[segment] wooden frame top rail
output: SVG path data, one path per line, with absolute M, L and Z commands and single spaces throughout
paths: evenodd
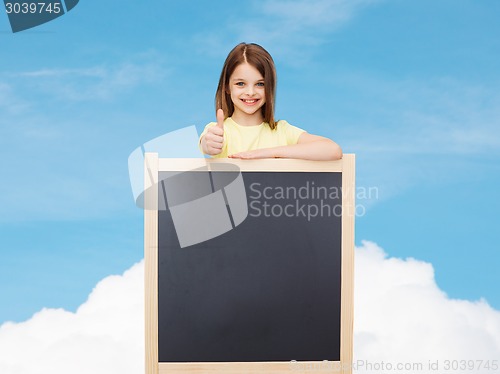
M 286 159 L 262 159 L 252 160 L 230 159 L 226 158 L 222 159 L 186 158 L 159 158 L 158 171 L 185 171 L 197 169 L 212 164 L 232 164 L 238 166 L 243 171 L 275 172 L 280 171 L 307 172 L 343 172 L 343 166 L 347 162 L 354 158 L 354 154 L 345 154 L 343 159 L 334 161 L 317 161 Z

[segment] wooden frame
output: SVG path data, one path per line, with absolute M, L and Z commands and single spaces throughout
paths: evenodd
M 149 208 L 158 206 L 158 173 L 162 171 L 186 171 L 217 163 L 228 163 L 237 165 L 243 171 L 258 171 L 329 172 L 342 172 L 342 203 L 343 209 L 342 222 L 341 325 L 340 361 L 306 362 L 236 362 L 214 363 L 158 363 L 158 211 L 154 209 L 145 209 L 144 217 L 145 273 L 145 351 L 146 374 L 195 373 L 223 373 L 240 374 L 257 373 L 276 374 L 280 373 L 321 371 L 323 373 L 338 373 L 351 374 L 353 353 L 353 300 L 354 278 L 354 226 L 355 204 L 355 155 L 346 153 L 340 161 L 315 161 L 284 159 L 245 160 L 229 159 L 159 159 L 157 153 L 145 153 L 145 206 Z

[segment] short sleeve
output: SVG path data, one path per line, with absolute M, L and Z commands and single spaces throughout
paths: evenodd
M 278 122 L 278 126 L 281 127 L 281 131 L 284 131 L 286 136 L 287 145 L 290 145 L 297 144 L 299 138 L 302 133 L 306 132 L 306 131 L 298 127 L 294 126 L 290 124 L 286 121 L 285 120 L 281 120 Z

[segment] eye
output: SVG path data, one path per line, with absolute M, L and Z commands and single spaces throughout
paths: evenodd
M 261 82 L 257 83 L 257 86 L 262 87 L 264 87 L 264 82 Z
M 242 82 L 236 82 L 235 84 L 236 86 L 240 86 L 240 87 L 244 86 L 244 83 Z

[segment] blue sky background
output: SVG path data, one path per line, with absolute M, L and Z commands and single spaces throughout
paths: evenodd
M 127 157 L 137 146 L 164 133 L 193 124 L 200 130 L 214 118 L 213 99 L 222 64 L 229 50 L 240 41 L 261 43 L 274 57 L 278 72 L 277 116 L 318 135 L 332 137 L 349 153 L 357 154 L 357 186 L 378 188 L 378 196 L 357 200 L 368 208 L 365 215 L 357 218 L 356 244 L 368 239 L 377 243 L 391 256 L 416 258 L 433 264 L 438 284 L 450 297 L 472 300 L 483 298 L 500 310 L 498 222 L 499 205 L 497 194 L 500 178 L 500 68 L 500 2 L 493 0 L 399 1 L 395 0 L 309 1 L 200 1 L 180 2 L 149 0 L 141 2 L 81 1 L 71 12 L 47 24 L 16 34 L 11 32 L 6 13 L 0 16 L 0 322 L 25 320 L 43 307 L 74 309 L 83 303 L 95 284 L 109 274 L 121 273 L 143 257 L 143 212 L 134 206 L 128 178 Z

